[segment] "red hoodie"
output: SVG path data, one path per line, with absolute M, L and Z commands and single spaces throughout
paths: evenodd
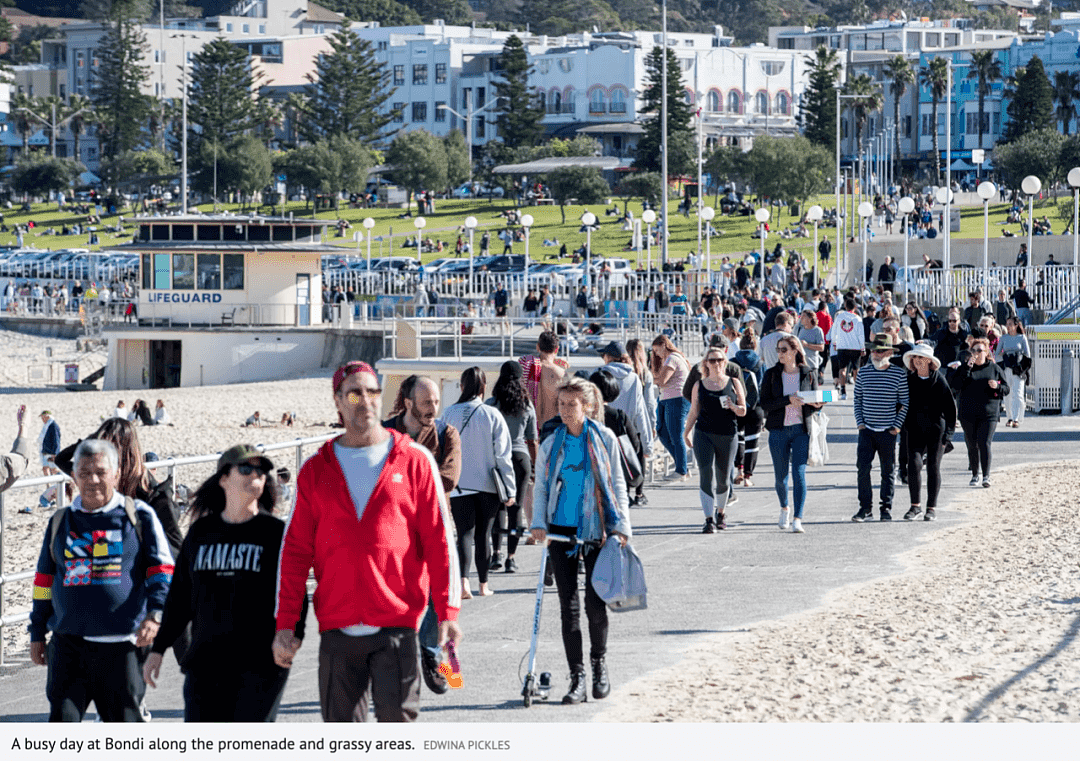
M 317 585 L 313 603 L 321 632 L 361 623 L 372 626 L 416 628 L 427 606 L 429 588 L 439 620 L 455 620 L 460 606 L 461 584 L 457 554 L 453 548 L 451 516 L 434 459 L 426 449 L 396 431 L 389 431 L 394 442 L 359 522 L 343 473 L 333 449 L 334 440 L 327 442 L 303 465 L 297 479 L 296 504 L 287 525 L 280 555 L 276 615 L 277 630 L 292 629 L 299 616 L 310 567 L 314 566 Z

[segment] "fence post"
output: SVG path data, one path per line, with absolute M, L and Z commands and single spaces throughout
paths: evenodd
M 1060 410 L 1062 415 L 1071 415 L 1073 408 L 1073 362 L 1075 358 L 1075 352 L 1070 348 L 1064 348 L 1062 351 L 1062 358 L 1060 379 Z

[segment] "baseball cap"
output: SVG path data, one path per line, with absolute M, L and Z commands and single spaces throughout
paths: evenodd
M 623 356 L 627 353 L 623 344 L 618 341 L 611 341 L 609 344 L 597 350 L 600 355 L 605 355 L 619 358 Z
M 268 473 L 274 470 L 273 462 L 267 458 L 255 447 L 249 444 L 240 444 L 232 447 L 223 452 L 218 461 L 217 470 L 221 471 L 228 466 L 235 466 L 250 460 L 257 460 L 261 468 Z
M 723 326 L 738 333 L 740 326 L 739 319 L 732 317 L 723 319 Z

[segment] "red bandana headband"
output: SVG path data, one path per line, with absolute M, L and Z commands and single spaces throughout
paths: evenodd
M 336 394 L 347 377 L 356 373 L 365 372 L 377 377 L 377 373 L 374 370 L 368 363 L 361 361 L 350 361 L 337 369 L 333 377 L 333 391 Z

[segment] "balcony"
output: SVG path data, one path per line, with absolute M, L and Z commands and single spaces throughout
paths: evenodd
M 589 114 L 603 114 L 607 112 L 607 108 L 606 104 L 598 102 L 589 102 Z
M 627 113 L 627 104 L 624 102 L 615 102 L 610 104 L 609 111 L 613 114 L 623 114 Z

